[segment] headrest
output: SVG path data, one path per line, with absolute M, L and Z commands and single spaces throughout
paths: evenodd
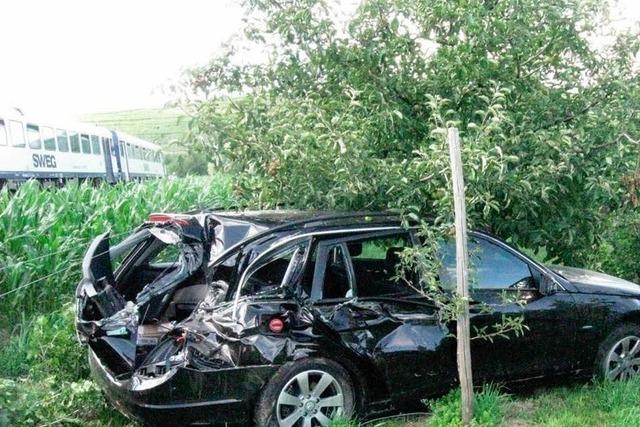
M 348 243 L 347 245 L 350 256 L 355 257 L 361 255 L 363 246 L 361 242 L 355 242 L 351 243 Z

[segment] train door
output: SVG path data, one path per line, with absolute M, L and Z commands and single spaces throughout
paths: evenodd
M 106 179 L 108 183 L 116 183 L 116 178 L 114 174 L 112 159 L 112 152 L 111 148 L 110 139 L 105 137 L 100 137 L 100 141 L 102 146 L 102 150 L 105 164 L 106 175 Z
M 125 180 L 130 182 L 131 178 L 131 163 L 130 161 L 131 151 L 127 149 L 128 143 L 123 140 L 119 140 L 119 147 L 121 154 L 122 152 L 122 157 L 124 161 L 124 168 L 123 168 Z
M 119 138 L 117 132 L 111 131 L 112 136 L 111 145 L 112 153 L 114 162 L 114 174 L 117 174 L 117 180 L 123 180 L 128 181 L 128 170 L 126 167 L 125 153 L 122 147 L 122 143 Z

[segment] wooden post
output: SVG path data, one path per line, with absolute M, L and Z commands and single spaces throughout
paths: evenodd
M 448 128 L 448 142 L 450 151 L 455 219 L 456 249 L 456 266 L 457 282 L 456 286 L 458 297 L 462 299 L 462 306 L 457 319 L 457 363 L 461 390 L 463 423 L 467 426 L 471 425 L 473 414 L 473 384 L 471 366 L 469 305 L 468 272 L 467 235 L 464 183 L 458 128 Z

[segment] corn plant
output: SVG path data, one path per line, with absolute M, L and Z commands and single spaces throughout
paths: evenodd
M 218 176 L 209 178 L 184 178 L 152 181 L 143 183 L 122 183 L 115 185 L 104 185 L 76 184 L 53 190 L 44 189 L 37 182 L 27 182 L 14 193 L 5 189 L 0 192 L 0 328 L 18 323 L 21 316 L 47 312 L 70 300 L 80 276 L 80 266 L 83 254 L 91 241 L 97 234 L 110 230 L 115 241 L 119 240 L 140 224 L 151 212 L 158 211 L 182 212 L 206 208 L 231 206 L 232 199 L 229 182 L 225 177 Z

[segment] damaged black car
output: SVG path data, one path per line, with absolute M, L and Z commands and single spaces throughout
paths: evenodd
M 336 417 L 368 417 L 391 410 L 402 410 L 411 402 L 445 392 L 456 383 L 455 326 L 441 321 L 435 304 L 404 281 L 397 281 L 396 268 L 404 249 L 421 243 L 414 230 L 403 227 L 398 217 L 384 213 L 323 213 L 280 211 L 253 212 L 206 212 L 190 215 L 152 214 L 147 222 L 117 245 L 111 246 L 108 232 L 94 239 L 83 261 L 83 277 L 76 291 L 78 339 L 88 346 L 91 372 L 112 403 L 124 413 L 153 425 L 230 424 L 291 427 L 327 426 Z M 541 265 L 490 234 L 473 232 L 469 244 L 475 272 L 471 321 L 478 330 L 496 323 L 505 315 L 523 316 L 527 329 L 521 336 L 504 339 L 471 341 L 475 381 L 509 382 L 562 374 L 597 373 L 612 379 L 624 379 L 640 373 L 640 286 L 603 274 L 577 269 Z M 456 259 L 451 245 L 443 244 L 440 280 L 444 289 L 451 284 Z M 512 303 L 503 295 L 514 292 L 523 298 Z

